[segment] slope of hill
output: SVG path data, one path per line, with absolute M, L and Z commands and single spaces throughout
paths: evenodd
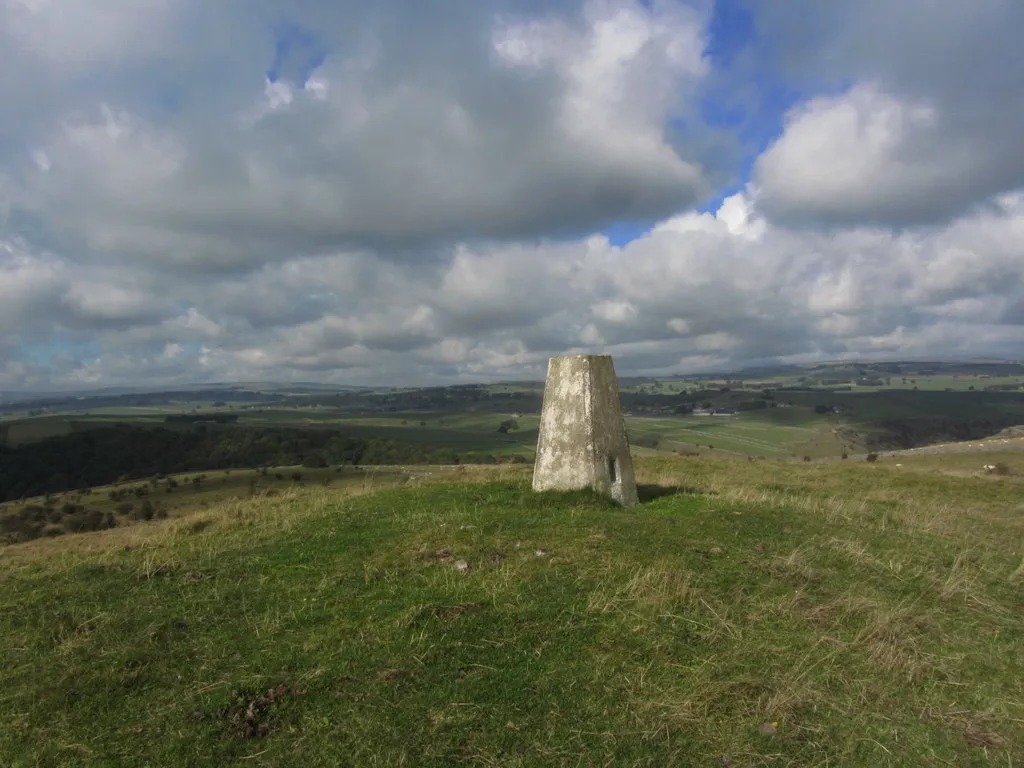
M 586 494 L 534 495 L 525 468 L 456 469 L 408 488 L 296 489 L 277 496 L 223 502 L 176 519 L 0 549 L 3 606 L 0 612 L 0 756 L 5 765 L 226 765 L 448 765 L 1012 765 L 1024 760 L 1023 454 L 1001 453 L 1009 475 L 944 474 L 940 456 L 814 466 L 698 459 L 638 460 L 644 505 L 623 511 Z

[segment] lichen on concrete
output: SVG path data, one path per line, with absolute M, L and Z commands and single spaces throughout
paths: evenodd
M 580 355 L 550 358 L 545 388 L 533 482 L 535 491 L 591 488 L 627 506 L 637 503 L 636 485 L 621 406 L 618 385 L 611 355 Z

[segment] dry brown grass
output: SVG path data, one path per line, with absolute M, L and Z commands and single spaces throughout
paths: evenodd
M 659 563 L 637 569 L 630 575 L 623 577 L 606 577 L 602 585 L 592 591 L 588 599 L 587 610 L 598 613 L 606 613 L 615 611 L 624 612 L 638 617 L 673 612 L 681 606 L 691 604 L 699 599 L 699 593 L 692 585 L 693 578 L 691 573 L 670 563 Z

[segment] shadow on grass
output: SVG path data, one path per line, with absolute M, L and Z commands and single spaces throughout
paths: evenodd
M 683 495 L 710 495 L 710 492 L 693 487 L 683 486 L 666 486 L 651 484 L 641 484 L 637 485 L 638 502 L 644 503 L 668 496 Z

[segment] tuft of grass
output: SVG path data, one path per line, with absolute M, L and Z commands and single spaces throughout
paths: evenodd
M 428 469 L 396 482 L 283 483 L 276 493 L 222 499 L 166 519 L 0 548 L 0 722 L 0 763 L 7 765 L 635 765 L 1015 765 L 1024 760 L 1024 618 L 1020 476 L 949 475 L 935 456 L 897 470 L 882 462 L 778 463 L 686 458 L 638 459 L 636 468 L 647 502 L 628 511 L 589 493 L 533 494 L 527 467 Z

